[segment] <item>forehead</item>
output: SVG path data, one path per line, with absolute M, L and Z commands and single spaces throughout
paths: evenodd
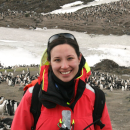
M 76 55 L 76 53 L 74 49 L 71 45 L 67 44 L 62 44 L 55 46 L 51 51 L 51 57 L 58 55 L 64 55 L 62 54 L 67 55 Z

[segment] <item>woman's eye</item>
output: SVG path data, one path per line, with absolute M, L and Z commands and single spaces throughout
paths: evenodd
M 70 57 L 69 56 L 68 60 L 72 60 L 74 58 Z
M 61 60 L 59 59 L 55 59 L 55 61 L 59 62 Z

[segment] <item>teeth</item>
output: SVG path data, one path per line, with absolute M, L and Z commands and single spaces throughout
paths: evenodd
M 69 74 L 71 72 L 69 71 L 67 72 L 60 72 L 63 74 Z

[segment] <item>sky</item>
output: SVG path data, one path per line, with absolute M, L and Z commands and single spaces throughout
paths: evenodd
M 20 65 L 27 64 L 25 65 L 36 64 L 40 64 L 40 60 L 42 55 L 46 48 L 48 39 L 53 34 L 66 32 L 71 33 L 75 36 L 79 44 L 81 53 L 83 54 L 87 61 L 89 66 L 93 66 L 97 63 L 104 59 L 109 59 L 114 61 L 121 66 L 123 66 L 130 67 L 130 36 L 125 35 L 121 36 L 107 35 L 109 36 L 99 35 L 91 35 L 79 32 L 66 30 L 58 29 L 42 29 L 38 28 L 35 30 L 28 30 L 19 28 L 19 29 L 8 28 L 0 27 L 0 63 L 4 66 L 9 66 Z M 63 8 L 67 7 L 69 12 L 69 6 L 71 5 L 64 5 Z M 103 2 L 104 0 L 101 0 L 95 2 L 99 3 L 97 2 Z M 104 1 L 106 2 L 109 0 Z

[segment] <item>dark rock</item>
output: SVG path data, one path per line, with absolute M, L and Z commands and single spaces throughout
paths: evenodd
M 129 67 L 121 66 L 120 66 L 115 62 L 111 60 L 107 59 L 103 59 L 102 61 L 94 65 L 95 66 L 90 68 L 94 71 L 98 71 L 109 72 L 117 74 L 130 74 L 130 68 Z
M 23 88 L 25 87 L 21 87 L 20 86 L 19 91 L 23 91 Z

